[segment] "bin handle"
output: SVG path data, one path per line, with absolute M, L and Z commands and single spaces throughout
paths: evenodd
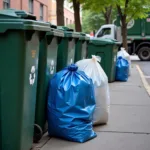
M 25 19 L 36 20 L 36 16 L 35 16 L 24 11 L 22 11 L 18 10 L 20 11 L 15 11 L 16 15 L 23 19 Z

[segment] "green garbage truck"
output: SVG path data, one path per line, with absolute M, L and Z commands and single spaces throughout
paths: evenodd
M 149 61 L 150 59 L 150 14 L 147 18 L 143 19 L 137 19 L 135 20 L 133 19 L 128 23 L 127 28 L 127 36 L 128 48 L 128 52 L 130 55 L 135 54 L 139 56 L 140 60 L 145 61 Z M 100 27 L 100 28 L 95 35 L 95 37 L 100 38 L 108 38 L 115 39 L 118 41 L 122 42 L 121 25 L 120 17 L 118 16 L 116 20 L 114 20 L 113 24 L 104 25 Z

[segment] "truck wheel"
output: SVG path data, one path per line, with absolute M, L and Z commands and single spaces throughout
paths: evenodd
M 148 47 L 143 47 L 139 50 L 138 55 L 140 59 L 140 60 L 145 61 L 146 61 L 150 60 L 150 48 Z

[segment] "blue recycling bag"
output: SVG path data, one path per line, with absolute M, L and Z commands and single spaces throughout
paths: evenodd
M 82 143 L 95 137 L 96 137 L 96 133 L 93 130 L 92 123 L 93 113 L 95 109 L 95 101 L 94 88 L 92 80 L 84 73 L 84 72 L 76 70 L 79 68 L 75 65 L 73 64 L 63 70 L 55 74 L 55 75 L 51 80 L 49 84 L 48 99 L 48 131 L 50 136 L 53 136 L 63 138 L 70 141 L 78 142 Z
M 116 80 L 119 81 L 127 81 L 128 80 L 129 72 L 129 65 L 128 61 L 120 56 L 120 57 L 117 58 L 116 67 Z

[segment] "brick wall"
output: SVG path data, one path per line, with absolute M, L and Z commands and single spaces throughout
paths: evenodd
M 49 7 L 48 16 L 48 20 L 53 24 L 57 24 L 57 23 L 56 19 L 57 21 L 56 14 L 56 1 L 54 0 L 49 0 L 49 5 L 48 3 Z
M 48 12 L 49 16 L 48 19 L 51 23 L 56 24 L 57 24 L 56 8 L 56 0 L 49 0 L 49 12 L 48 10 L 49 14 Z M 68 20 L 68 24 L 71 24 L 69 23 L 73 24 L 74 22 L 74 12 L 65 6 L 64 9 L 64 16 L 65 26 L 66 24 L 66 18 Z
M 19 9 L 22 7 L 21 6 L 21 0 L 10 0 L 10 7 L 16 9 L 20 8 Z M 4 0 L 2 0 L 2 1 L 3 1 Z
M 38 21 L 40 18 L 40 6 L 39 2 L 35 1 L 34 2 L 34 7 L 33 11 L 34 9 L 34 14 L 36 14 Z
M 26 0 L 22 0 L 22 7 L 21 5 L 22 9 L 23 10 L 24 10 L 28 12 L 29 10 L 29 3 L 28 2 L 30 1 Z M 13 1 L 15 0 L 10 0 Z M 19 9 L 21 9 L 20 7 Z
M 43 15 L 44 21 L 48 21 L 48 9 L 49 5 L 48 4 L 48 0 L 32 0 L 34 1 L 33 4 L 34 4 L 33 7 L 34 15 L 36 15 L 38 20 L 40 19 L 40 4 L 43 4 Z M 10 8 L 24 10 L 28 12 L 29 10 L 29 0 L 10 0 Z M 0 9 L 3 9 L 3 0 L 0 0 Z
M 65 8 L 64 9 L 64 13 L 65 25 L 70 24 L 74 24 L 74 13 Z M 68 20 L 68 23 L 65 21 Z
M 0 0 L 0 9 L 4 8 L 3 7 L 3 2 L 4 1 Z

